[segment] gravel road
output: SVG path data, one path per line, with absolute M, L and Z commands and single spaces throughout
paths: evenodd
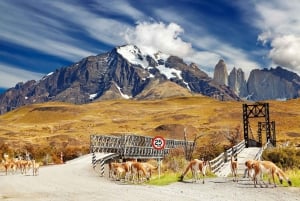
M 263 201 L 300 201 L 300 188 L 291 187 L 263 188 L 254 188 L 253 184 L 247 179 L 241 179 L 238 183 L 234 183 L 230 178 L 218 178 L 206 179 L 206 184 L 198 183 L 191 183 L 190 181 L 180 182 L 165 186 L 135 185 L 119 183 L 112 181 L 105 177 L 99 177 L 91 167 L 91 155 L 87 155 L 64 164 L 44 167 L 40 167 L 40 174 L 36 176 L 29 175 L 25 176 L 20 174 L 10 175 L 5 176 L 4 172 L 0 172 L 0 200 L 13 201 L 92 201 L 100 200 L 111 201 L 181 201 L 185 200 L 192 201 L 196 200 L 217 201 L 241 201 L 254 201 L 258 200 Z

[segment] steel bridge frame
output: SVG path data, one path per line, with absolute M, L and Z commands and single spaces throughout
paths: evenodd
M 166 139 L 166 144 L 164 149 L 159 150 L 152 148 L 152 141 L 153 137 L 143 136 L 132 134 L 123 134 L 118 136 L 98 135 L 90 135 L 90 152 L 93 153 L 97 152 L 108 153 L 114 153 L 118 154 L 120 158 L 124 159 L 129 158 L 143 159 L 150 158 L 162 158 L 166 155 L 169 154 L 171 149 L 178 148 L 185 148 L 190 155 L 193 150 L 195 145 L 194 141 L 174 140 Z
M 249 146 L 253 146 L 253 139 L 249 139 L 249 119 L 254 118 L 260 118 L 264 117 L 265 118 L 265 122 L 258 122 L 258 141 L 255 146 L 262 146 L 262 136 L 261 132 L 262 130 L 266 131 L 266 136 L 267 142 L 271 142 L 275 147 L 276 145 L 276 140 L 275 125 L 275 121 L 270 122 L 269 109 L 269 103 L 265 103 L 257 102 L 254 104 L 249 105 L 247 104 L 243 104 L 243 117 L 244 133 L 245 147 L 248 148 Z M 271 128 L 272 130 L 272 136 L 271 133 Z
M 262 131 L 266 131 L 267 135 L 267 141 L 268 139 L 270 143 L 271 142 L 273 146 L 276 146 L 276 140 L 275 125 L 275 121 L 271 121 L 273 122 L 258 122 L 258 132 L 259 142 L 262 143 Z M 268 132 L 269 130 L 269 134 Z

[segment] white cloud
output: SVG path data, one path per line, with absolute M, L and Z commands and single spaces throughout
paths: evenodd
M 274 65 L 279 65 L 300 73 L 300 56 L 299 58 L 300 50 L 300 5 L 298 0 L 293 0 L 285 1 L 277 0 L 269 1 L 257 1 L 255 8 L 258 16 L 254 21 L 255 25 L 261 30 L 261 34 L 258 36 L 258 40 L 264 44 L 270 44 L 271 49 L 268 56 L 272 61 Z
M 269 54 L 270 58 L 272 58 L 274 62 L 275 63 L 281 66 L 283 66 L 291 69 L 295 71 L 300 72 L 300 56 L 299 58 L 300 50 L 300 36 L 290 35 L 285 35 L 281 37 L 276 37 L 273 39 L 271 44 L 272 48 Z
M 124 37 L 127 43 L 136 45 L 144 51 L 152 53 L 160 51 L 164 53 L 181 57 L 185 57 L 191 52 L 192 48 L 190 43 L 184 42 L 179 36 L 183 33 L 183 29 L 178 25 L 174 23 L 171 23 L 167 25 L 161 22 L 151 23 L 146 22 L 142 22 L 137 25 L 134 29 L 129 29 L 125 34 L 124 32 Z
M 0 63 L 0 72 L 1 70 L 0 79 L 0 88 L 10 88 L 15 86 L 17 82 L 18 83 L 21 82 L 25 82 L 29 80 L 39 80 L 42 78 L 43 74 L 33 72 L 21 69 L 14 66 L 11 66 L 4 63 Z

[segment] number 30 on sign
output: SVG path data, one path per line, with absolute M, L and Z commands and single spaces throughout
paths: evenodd
M 153 138 L 152 141 L 152 147 L 155 149 L 159 150 L 164 149 L 166 142 L 165 144 L 165 140 L 164 138 L 160 136 L 157 136 Z

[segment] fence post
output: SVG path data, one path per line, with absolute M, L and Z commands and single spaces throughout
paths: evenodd
M 60 157 L 61 164 L 63 164 L 64 163 L 63 158 L 63 152 L 61 152 Z
M 92 165 L 94 170 L 96 166 L 96 156 L 93 148 L 92 150 Z
M 104 160 L 102 159 L 100 159 L 100 176 L 103 177 L 104 175 Z
M 224 152 L 224 162 L 225 164 L 228 160 L 228 153 L 226 149 Z

